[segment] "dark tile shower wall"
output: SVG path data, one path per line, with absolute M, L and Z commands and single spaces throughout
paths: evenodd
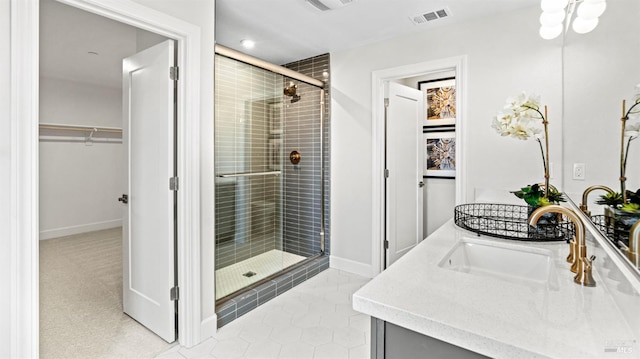
M 274 135 L 273 118 L 280 115 L 274 112 L 282 101 L 282 76 L 221 56 L 216 56 L 215 109 L 216 114 L 215 129 L 216 152 L 215 153 L 215 175 L 252 172 L 264 172 L 276 169 L 274 163 L 269 161 L 269 149 Z M 257 176 L 253 177 L 215 178 L 216 241 L 215 264 L 216 270 L 273 249 L 281 249 L 281 187 L 280 178 L 275 176 Z
M 283 217 L 284 221 L 283 234 L 284 251 L 304 256 L 310 256 L 320 253 L 321 193 L 321 159 L 325 159 L 325 179 L 324 183 L 325 193 L 325 253 L 330 254 L 329 188 L 330 169 L 329 165 L 330 101 L 330 77 L 325 77 L 323 73 L 330 74 L 330 54 L 325 54 L 284 65 L 285 67 L 325 82 L 325 103 L 323 136 L 324 140 L 324 158 L 320 153 L 320 92 L 316 87 L 285 78 L 285 87 L 291 81 L 298 85 L 298 94 L 302 97 L 298 102 L 290 103 L 290 98 L 285 97 L 284 121 L 285 133 L 283 148 L 284 163 L 283 168 L 283 184 L 284 198 Z M 293 149 L 301 153 L 301 162 L 297 165 L 292 165 L 287 156 Z

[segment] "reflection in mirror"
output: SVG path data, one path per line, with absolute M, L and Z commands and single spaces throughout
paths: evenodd
M 574 201 L 588 208 L 597 227 L 619 250 L 620 256 L 626 258 L 624 252 L 629 244 L 629 232 L 634 219 L 626 218 L 622 219 L 623 213 L 602 201 L 595 202 L 610 191 L 624 194 L 623 187 L 634 192 L 640 187 L 640 145 L 621 141 L 623 112 L 628 110 L 636 98 L 636 85 L 640 83 L 640 43 L 637 39 L 640 28 L 637 16 L 640 12 L 640 2 L 636 0 L 619 0 L 609 2 L 597 28 L 589 34 L 580 35 L 570 31 L 565 36 L 563 54 L 563 83 L 564 109 L 563 138 L 564 190 Z M 621 170 L 621 150 L 628 144 L 628 157 L 626 163 L 626 175 Z M 583 169 L 583 179 L 576 179 L 574 167 Z M 629 123 L 640 122 L 640 119 L 631 119 Z M 620 183 L 621 176 L 626 177 L 626 182 Z M 626 100 L 627 106 L 623 110 L 623 100 Z M 586 202 L 580 201 L 584 196 Z

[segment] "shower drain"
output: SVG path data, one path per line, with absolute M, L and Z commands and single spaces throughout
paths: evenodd
M 258 273 L 252 272 L 254 271 L 250 271 L 245 273 L 242 275 L 246 277 L 249 278 L 257 274 Z

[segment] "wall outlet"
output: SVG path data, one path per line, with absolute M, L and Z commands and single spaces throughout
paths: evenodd
M 576 180 L 585 180 L 585 164 L 583 163 L 574 163 L 573 168 L 573 179 Z

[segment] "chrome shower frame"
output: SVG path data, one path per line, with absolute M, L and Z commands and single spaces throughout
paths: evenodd
M 320 255 L 324 255 L 325 251 L 325 157 L 324 120 L 326 91 L 324 82 L 282 66 L 276 65 L 227 47 L 222 45 L 216 44 L 214 48 L 215 53 L 238 61 L 270 71 L 305 83 L 320 88 L 320 153 L 322 157 L 321 164 L 321 208 L 320 243 Z

